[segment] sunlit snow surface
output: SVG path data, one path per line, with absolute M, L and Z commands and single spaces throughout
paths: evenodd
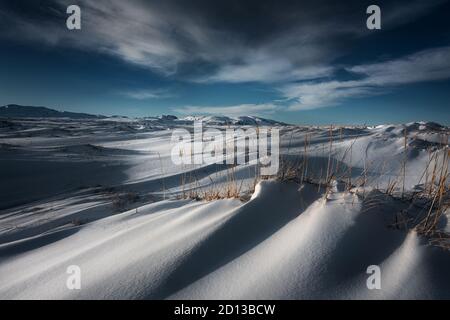
M 396 213 L 407 208 L 408 204 L 391 199 L 375 189 L 384 189 L 400 176 L 406 162 L 405 185 L 406 192 L 420 189 L 424 181 L 424 171 L 432 156 L 441 164 L 449 130 L 434 123 L 417 123 L 371 127 L 335 127 L 331 133 L 329 127 L 296 127 L 249 117 L 234 119 L 223 117 L 202 118 L 206 126 L 222 129 L 233 127 L 246 129 L 253 125 L 274 126 L 280 129 L 282 163 L 293 164 L 308 158 L 308 175 L 320 179 L 332 158 L 330 171 L 340 172 L 340 178 L 351 178 L 354 183 L 364 174 L 367 178 L 365 198 L 336 187 L 324 201 L 324 190 L 316 185 L 266 180 L 259 183 L 248 201 L 229 199 L 207 202 L 181 198 L 193 190 L 224 189 L 230 180 L 230 167 L 224 164 L 175 166 L 171 158 L 171 135 L 175 128 L 192 129 L 193 116 L 180 120 L 167 118 L 80 120 L 48 119 L 0 120 L 0 299 L 159 299 L 166 298 L 207 299 L 383 299 L 450 298 L 450 253 L 431 245 L 413 231 L 407 232 L 388 227 Z M 255 163 L 238 166 L 232 171 L 242 194 L 252 191 L 256 171 Z M 81 290 L 68 290 L 66 268 L 74 264 L 81 268 Z M 381 290 L 368 290 L 366 268 L 377 264 L 381 269 Z M 440 225 L 448 231 L 447 218 Z M 405 152 L 405 129 L 407 145 Z

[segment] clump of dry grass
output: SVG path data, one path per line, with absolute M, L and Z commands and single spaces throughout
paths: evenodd
M 182 187 L 183 192 L 180 198 L 187 199 L 193 199 L 199 201 L 211 201 L 223 199 L 239 199 L 244 201 L 249 199 L 248 195 L 253 193 L 257 184 L 262 178 L 256 173 L 253 184 L 253 188 L 249 188 L 246 192 L 243 192 L 244 179 L 240 180 L 236 178 L 236 165 L 230 165 L 226 171 L 226 182 L 219 184 L 215 182 L 211 176 L 208 177 L 210 181 L 210 185 L 206 186 L 201 186 L 195 174 L 190 176 L 194 178 L 189 181 L 191 188 L 187 191 L 185 191 L 185 186 Z
M 435 159 L 435 164 L 433 168 L 431 180 L 429 186 L 425 186 L 423 193 L 416 196 L 425 197 L 430 200 L 427 206 L 427 213 L 424 219 L 416 226 L 416 230 L 421 234 L 430 237 L 433 241 L 441 243 L 445 238 L 446 246 L 450 248 L 449 236 L 444 236 L 443 232 L 439 230 L 439 223 L 450 207 L 450 191 L 448 181 L 449 177 L 448 166 L 450 151 L 447 146 L 443 151 L 442 161 L 440 167 L 437 166 L 438 158 Z
M 419 198 L 423 204 L 422 211 L 426 213 L 417 222 L 409 216 L 407 211 L 398 212 L 391 227 L 398 229 L 413 229 L 428 239 L 431 244 L 450 250 L 450 235 L 439 229 L 441 219 L 449 210 L 450 206 L 449 173 L 448 166 L 450 158 L 450 151 L 448 145 L 448 136 L 442 144 L 440 148 L 432 150 L 428 148 L 429 160 L 419 182 L 419 185 L 425 177 L 423 192 L 407 192 L 406 187 L 408 152 L 408 136 L 405 128 L 403 142 L 403 157 L 398 175 L 390 180 L 384 190 L 381 190 L 378 184 L 376 189 L 380 191 L 385 195 L 408 204 L 414 204 Z M 280 159 L 280 172 L 276 178 L 280 181 L 291 181 L 299 183 L 310 183 L 318 186 L 318 193 L 321 189 L 325 190 L 324 199 L 327 200 L 332 191 L 333 182 L 345 182 L 347 191 L 362 186 L 362 192 L 354 191 L 365 200 L 366 196 L 365 188 L 368 184 L 368 179 L 373 163 L 367 161 L 365 156 L 363 172 L 357 177 L 352 179 L 352 170 L 351 161 L 353 150 L 353 146 L 358 137 L 350 145 L 343 154 L 342 163 L 348 155 L 350 166 L 341 173 L 339 165 L 333 166 L 331 155 L 332 155 L 334 139 L 333 134 L 333 126 L 329 126 L 328 159 L 326 167 L 320 168 L 320 175 L 316 177 L 308 173 L 308 163 L 309 159 L 308 150 L 309 144 L 307 135 L 305 135 L 304 150 L 302 157 L 297 160 Z M 376 200 L 372 198 L 369 203 L 365 203 L 368 209 L 372 209 L 384 204 L 381 198 Z M 382 165 L 380 174 L 384 174 L 386 159 Z
M 291 181 L 300 184 L 307 183 L 316 185 L 319 192 L 324 191 L 324 199 L 328 200 L 330 195 L 333 191 L 335 183 L 344 184 L 347 191 L 354 193 L 368 201 L 365 205 L 368 210 L 384 205 L 385 196 L 401 201 L 407 205 L 414 206 L 419 199 L 422 204 L 422 215 L 418 218 L 412 218 L 408 211 L 400 211 L 393 217 L 394 221 L 390 226 L 396 229 L 414 229 L 420 234 L 428 238 L 431 244 L 450 249 L 450 236 L 439 228 L 440 221 L 449 209 L 450 205 L 448 164 L 450 156 L 447 137 L 440 147 L 428 147 L 428 162 L 420 180 L 419 184 L 424 180 L 422 191 L 407 191 L 408 139 L 408 133 L 405 127 L 403 141 L 403 155 L 401 160 L 400 169 L 394 177 L 389 177 L 388 185 L 380 188 L 379 181 L 380 177 L 391 173 L 385 172 L 387 165 L 387 158 L 376 167 L 373 162 L 368 161 L 368 154 L 364 158 L 364 167 L 359 176 L 355 176 L 352 166 L 353 150 L 354 145 L 361 135 L 358 134 L 348 147 L 339 155 L 340 161 L 333 156 L 336 143 L 342 141 L 342 128 L 337 129 L 330 125 L 328 143 L 323 145 L 323 153 L 328 152 L 326 163 L 320 168 L 316 168 L 315 173 L 312 169 L 310 151 L 310 135 L 305 133 L 302 153 L 297 156 L 289 154 L 291 145 L 292 134 L 289 143 L 288 156 L 280 158 L 280 168 L 275 179 L 282 181 Z M 208 188 L 201 187 L 194 173 L 189 173 L 190 177 L 182 176 L 183 198 L 187 198 L 210 201 L 229 198 L 245 200 L 249 199 L 257 183 L 263 179 L 258 173 L 259 166 L 255 166 L 255 171 L 253 187 L 247 193 L 243 193 L 243 179 L 236 179 L 236 166 L 229 166 L 226 173 L 227 182 L 217 185 L 211 178 L 211 184 Z M 374 197 L 366 198 L 366 188 L 369 184 L 369 176 L 371 185 L 381 193 L 379 198 Z M 190 188 L 187 193 L 184 186 L 189 182 Z M 374 172 L 379 172 L 379 176 L 374 176 Z M 349 163 L 344 167 L 342 163 Z
M 448 213 L 450 206 L 449 172 L 448 168 L 450 157 L 450 151 L 447 144 L 443 144 L 440 150 L 433 151 L 428 147 L 428 161 L 422 174 L 419 183 L 420 184 L 424 178 L 421 191 L 409 192 L 405 192 L 405 168 L 406 164 L 402 165 L 401 176 L 389 183 L 386 192 L 388 195 L 414 205 L 420 207 L 420 211 L 414 219 L 401 214 L 396 217 L 397 221 L 392 225 L 397 228 L 413 229 L 419 234 L 427 238 L 430 244 L 449 250 L 450 250 L 450 234 L 440 229 L 440 224 L 444 216 Z M 400 195 L 396 195 L 394 191 L 401 181 L 402 186 Z
M 71 223 L 72 225 L 77 227 L 80 226 L 84 225 L 85 224 L 89 222 L 86 220 L 82 220 L 78 218 L 76 218 L 72 220 Z
M 134 192 L 125 192 L 123 193 L 116 193 L 114 196 L 112 204 L 114 210 L 118 212 L 120 212 L 126 210 L 129 206 L 130 205 L 139 201 L 140 199 L 140 195 Z

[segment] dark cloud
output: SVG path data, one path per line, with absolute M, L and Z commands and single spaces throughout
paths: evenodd
M 73 48 L 111 55 L 130 63 L 150 69 L 165 76 L 170 76 L 201 83 L 208 82 L 259 82 L 283 84 L 282 91 L 287 98 L 297 102 L 291 109 L 302 109 L 301 101 L 308 101 L 308 107 L 321 106 L 334 103 L 336 99 L 370 93 L 366 87 L 367 81 L 340 81 L 331 79 L 339 67 L 334 62 L 338 58 L 349 53 L 350 44 L 372 34 L 365 26 L 367 6 L 373 1 L 333 1 L 317 0 L 311 1 L 239 0 L 157 0 L 153 1 L 133 0 L 77 0 L 6 1 L 0 0 L 1 29 L 0 36 L 13 40 Z M 420 0 L 406 1 L 376 1 L 382 7 L 383 21 L 383 32 L 414 20 L 434 9 L 446 0 Z M 82 9 L 82 30 L 74 32 L 65 28 L 65 10 L 69 4 L 78 4 Z M 370 74 L 375 69 L 387 66 L 403 66 L 399 59 L 392 65 L 387 64 L 360 66 L 356 69 L 345 65 L 346 70 L 359 70 L 372 81 L 379 78 Z M 321 88 L 329 93 L 326 99 L 319 97 Z M 315 81 L 299 85 L 298 81 Z M 153 92 L 138 95 L 149 97 Z
M 240 75 L 239 69 L 246 71 L 254 69 L 253 63 L 266 64 L 272 61 L 275 66 L 268 71 L 275 73 L 274 80 L 313 77 L 312 68 L 317 68 L 318 76 L 326 74 L 328 63 L 345 52 L 346 43 L 367 33 L 365 26 L 365 10 L 369 2 L 363 1 L 349 1 L 343 2 L 318 0 L 312 1 L 271 0 L 261 1 L 240 1 L 236 0 L 218 1 L 197 0 L 185 1 L 176 0 L 154 1 L 133 0 L 129 1 L 109 0 L 88 1 L 44 0 L 38 1 L 2 1 L 0 6 L 6 28 L 0 32 L 6 36 L 109 53 L 131 62 L 168 74 L 176 73 L 180 65 L 187 63 L 209 63 L 217 67 L 217 74 L 211 76 L 211 80 L 236 82 L 235 78 L 221 76 L 225 71 Z M 442 1 L 385 1 L 386 13 L 385 28 L 402 23 L 436 5 Z M 74 3 L 81 5 L 83 16 L 83 32 L 74 33 L 65 29 L 65 7 Z M 258 74 L 266 78 L 267 72 L 256 71 L 254 77 L 245 80 L 258 80 Z M 310 69 L 306 73 L 297 70 L 306 66 Z M 291 75 L 282 76 L 289 69 L 294 69 Z

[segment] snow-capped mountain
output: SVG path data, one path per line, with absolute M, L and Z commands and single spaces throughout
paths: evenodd
M 285 123 L 255 116 L 241 116 L 237 117 L 219 116 L 188 116 L 180 118 L 174 115 L 163 115 L 152 117 L 146 117 L 133 119 L 121 116 L 113 116 L 109 117 L 98 115 L 60 111 L 45 107 L 25 106 L 12 104 L 0 107 L 0 118 L 59 118 L 82 119 L 104 119 L 106 120 L 131 122 L 144 120 L 154 122 L 160 124 L 191 124 L 195 121 L 201 121 L 205 124 L 210 125 L 233 125 L 266 126 L 282 126 L 287 125 Z
M 153 122 L 161 124 L 182 124 L 191 125 L 195 121 L 202 121 L 202 123 L 206 125 L 217 126 L 233 125 L 250 126 L 286 126 L 287 124 L 279 121 L 263 118 L 255 116 L 241 116 L 237 117 L 219 116 L 188 116 L 181 118 L 179 118 L 173 115 L 163 115 L 156 117 L 148 117 L 144 118 L 144 120 Z
M 68 112 L 64 111 L 59 111 L 45 107 L 25 106 L 13 104 L 0 107 L 0 117 L 7 118 L 60 118 L 83 119 L 95 119 L 104 118 L 103 116 L 81 113 Z
M 180 119 L 186 121 L 196 121 L 200 120 L 205 123 L 211 125 L 250 125 L 267 126 L 271 125 L 272 126 L 283 126 L 288 124 L 281 122 L 269 119 L 259 117 L 255 116 L 241 116 L 237 117 L 219 116 L 188 116 Z

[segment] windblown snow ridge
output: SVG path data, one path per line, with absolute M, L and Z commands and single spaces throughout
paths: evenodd
M 250 201 L 244 204 L 236 200 L 221 200 L 207 203 L 187 200 L 162 201 L 83 225 L 72 225 L 44 232 L 40 235 L 0 245 L 0 297 L 4 299 L 156 299 L 164 298 L 201 299 L 386 299 L 411 299 L 450 298 L 449 283 L 450 257 L 447 252 L 428 246 L 414 233 L 389 229 L 385 226 L 390 215 L 402 205 L 393 200 L 374 210 L 370 208 L 370 197 L 380 197 L 375 193 L 369 195 L 364 201 L 354 194 L 337 192 L 326 202 L 315 186 L 271 181 L 262 181 Z M 66 286 L 66 268 L 71 265 L 78 265 L 82 271 L 82 290 L 68 290 Z M 382 290 L 368 290 L 366 268 L 371 265 L 381 266 Z

